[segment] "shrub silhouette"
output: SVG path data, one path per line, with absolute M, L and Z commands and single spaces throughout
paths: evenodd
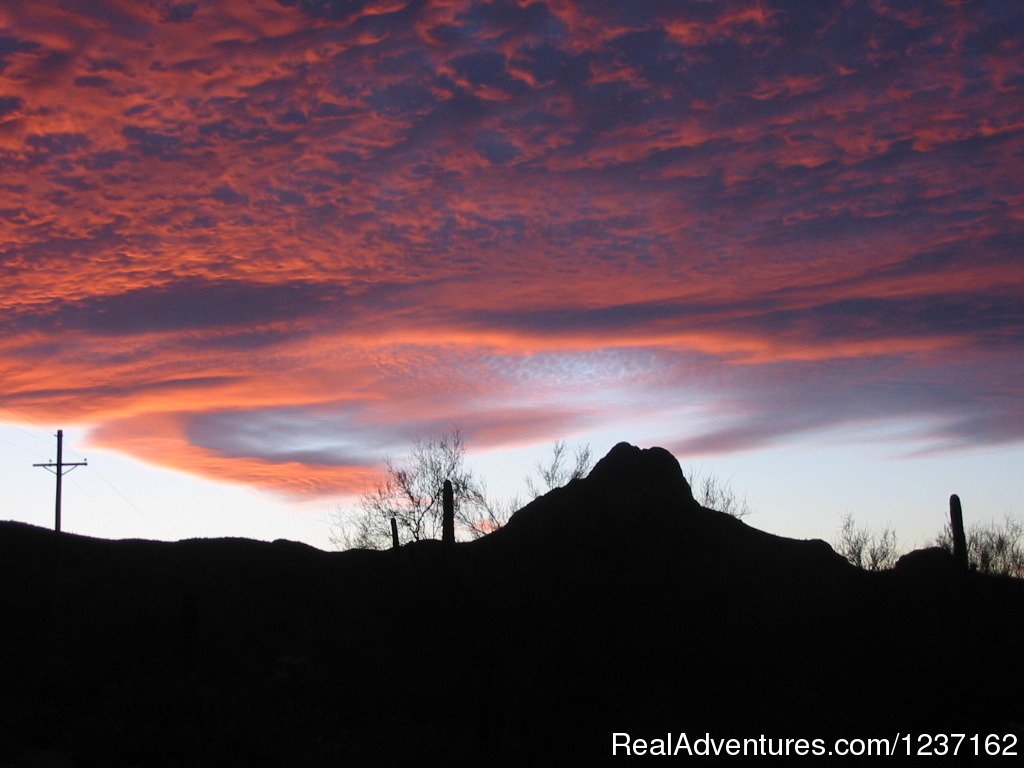
M 967 565 L 980 573 L 1024 578 L 1024 524 L 1008 515 L 1002 522 L 971 523 L 965 530 Z M 871 571 L 887 570 L 893 567 L 903 552 L 898 549 L 896 533 L 890 525 L 875 532 L 857 523 L 850 514 L 845 514 L 833 549 L 855 566 Z M 955 556 L 955 536 L 952 524 L 947 522 L 932 544 Z
M 1006 516 L 1002 522 L 990 521 L 986 523 L 975 523 L 966 527 L 967 560 L 970 566 L 982 573 L 1011 576 L 1024 579 L 1024 526 L 1019 520 Z M 954 533 L 949 523 L 935 539 L 935 545 L 954 553 Z
M 856 524 L 851 513 L 846 513 L 844 517 L 838 536 L 833 546 L 836 552 L 846 558 L 851 564 L 869 571 L 887 570 L 894 566 L 900 554 L 897 548 L 897 538 L 894 530 L 891 526 L 887 526 L 876 532 L 872 532 L 865 526 Z
M 694 498 L 677 462 L 667 451 L 619 445 L 581 479 L 531 502 L 496 534 L 447 549 L 438 543 L 386 552 L 325 553 L 298 543 L 225 539 L 155 542 L 63 536 L 65 612 L 51 614 L 53 532 L 0 521 L 0 585 L 5 621 L 0 622 L 0 764 L 42 764 L 42 750 L 56 749 L 77 765 L 588 765 L 607 764 L 610 733 L 658 734 L 685 727 L 693 733 L 847 736 L 900 727 L 905 731 L 1015 733 L 1023 715 L 1019 639 L 1024 632 L 1024 581 L 910 566 L 874 578 L 851 567 L 823 542 L 776 537 L 701 506 Z M 183 641 L 190 636 L 195 664 L 181 665 Z

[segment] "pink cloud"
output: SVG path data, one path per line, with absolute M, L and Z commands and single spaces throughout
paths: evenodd
M 405 426 L 467 422 L 487 445 L 517 444 L 599 420 L 594 404 L 612 401 L 647 412 L 651 387 L 668 403 L 713 379 L 680 379 L 665 392 L 664 355 L 699 356 L 740 382 L 730 397 L 762 408 L 748 371 L 779 365 L 798 392 L 808 366 L 852 363 L 851 381 L 869 381 L 879 360 L 905 361 L 909 372 L 954 370 L 964 351 L 984 357 L 997 347 L 1010 370 L 1019 361 L 1024 189 L 1019 182 L 1024 121 L 1018 12 L 1008 7 L 771 2 L 757 3 L 365 3 L 359 7 L 266 1 L 177 7 L 101 2 L 82 7 L 43 1 L 0 11 L 0 284 L 2 397 L 38 417 L 58 412 L 96 427 L 96 440 L 190 472 L 215 459 L 216 473 L 261 485 L 311 493 L 353 486 L 381 447 L 367 430 L 345 466 L 302 468 L 261 455 L 230 457 L 193 444 L 182 426 L 216 413 L 374 403 L 374 428 L 393 437 Z M 580 361 L 603 351 L 656 361 L 629 381 L 610 382 Z M 722 446 L 750 445 L 822 422 L 790 414 L 754 436 L 744 424 L 718 438 Z M 531 382 L 493 365 L 495 360 L 568 361 L 559 377 Z M 969 439 L 984 439 L 1007 407 L 998 397 L 990 412 L 949 422 Z M 846 414 L 860 419 L 871 407 L 849 399 Z M 942 414 L 955 406 L 938 398 L 921 407 Z M 581 396 L 595 379 L 608 398 Z M 1009 383 L 986 383 L 1012 401 Z M 771 407 L 795 408 L 781 393 Z

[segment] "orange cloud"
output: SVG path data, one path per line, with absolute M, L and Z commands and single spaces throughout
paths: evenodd
M 256 487 L 291 497 L 300 498 L 315 495 L 359 494 L 378 474 L 370 467 L 329 466 L 303 461 L 271 461 L 255 457 L 229 456 L 195 445 L 183 431 L 184 414 L 166 413 L 152 413 L 143 416 L 107 422 L 90 433 L 88 445 L 124 453 L 150 464 L 229 483 Z
M 846 374 L 869 383 L 879 360 L 901 361 L 923 407 L 944 414 L 955 399 L 931 398 L 930 381 L 969 351 L 1004 374 L 986 383 L 1006 396 L 977 405 L 1011 417 L 1009 384 L 1018 371 L 1024 201 L 1019 20 L 1012 9 L 925 4 L 761 3 L 457 2 L 209 2 L 186 7 L 106 1 L 83 6 L 43 1 L 3 8 L 0 22 L 0 302 L 5 334 L 0 339 L 1 401 L 41 419 L 56 415 L 95 427 L 94 439 L 157 463 L 299 494 L 353 488 L 382 454 L 418 430 L 463 419 L 487 446 L 546 439 L 554 427 L 583 429 L 606 407 L 626 411 L 716 392 L 735 375 L 734 400 L 761 403 L 749 370 L 856 364 Z M 187 428 L 223 413 L 334 412 L 353 407 L 360 437 L 343 452 L 319 432 L 288 458 L 254 450 L 239 457 L 197 442 Z M 675 375 L 675 358 L 714 361 L 718 374 Z M 1000 420 L 994 415 L 957 423 L 983 440 Z M 869 408 L 852 396 L 835 418 L 864 417 Z M 614 376 L 591 363 L 607 353 Z M 743 428 L 721 444 L 741 445 Z

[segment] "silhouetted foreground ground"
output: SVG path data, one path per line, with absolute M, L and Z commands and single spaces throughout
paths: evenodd
M 957 573 L 942 555 L 925 552 L 891 573 L 869 574 L 852 569 L 823 542 L 780 539 L 696 504 L 672 455 L 622 444 L 601 461 L 588 478 L 551 493 L 518 512 L 505 530 L 448 552 L 436 541 L 389 552 L 324 553 L 301 544 L 230 539 L 169 542 L 88 540 L 15 523 L 0 523 L 0 765 L 161 766 L 286 765 L 586 765 L 609 759 L 614 731 L 653 739 L 671 734 L 822 738 L 953 732 L 1022 734 L 1024 582 Z M 989 758 L 980 764 L 1012 765 L 1014 758 Z M 710 759 L 648 758 L 658 764 Z

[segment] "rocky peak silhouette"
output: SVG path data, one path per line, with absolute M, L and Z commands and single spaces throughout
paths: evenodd
M 622 443 L 597 463 L 590 475 L 533 501 L 515 514 L 507 527 L 477 541 L 444 547 L 438 541 L 381 552 L 328 553 L 293 543 L 222 539 L 173 542 L 104 541 L 0 522 L 0 681 L 0 765 L 39 762 L 39 751 L 58 749 L 79 765 L 245 762 L 250 765 L 427 764 L 596 764 L 607 758 L 613 731 L 652 735 L 684 729 L 695 733 L 868 736 L 879 732 L 1010 731 L 1024 721 L 1019 639 L 1024 633 L 1024 583 L 947 569 L 934 552 L 907 558 L 895 571 L 871 575 L 850 566 L 825 543 L 777 537 L 697 504 L 674 456 Z

